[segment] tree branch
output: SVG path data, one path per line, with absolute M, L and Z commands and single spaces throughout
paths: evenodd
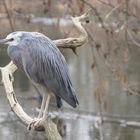
M 7 7 L 7 5 L 5 1 L 6 0 L 3 0 L 3 5 L 7 14 L 7 17 L 9 21 L 9 25 L 10 25 L 12 31 L 14 31 L 14 27 L 12 21 L 11 16 Z
M 69 38 L 57 40 L 52 41 L 59 47 L 62 48 L 76 48 L 81 46 L 87 42 L 88 38 L 87 32 L 85 30 L 82 25 L 83 21 L 84 22 L 88 23 L 90 20 L 90 11 L 92 10 L 88 10 L 88 12 L 79 17 L 72 17 L 73 24 L 74 24 L 76 28 L 79 33 L 80 36 L 76 38 Z
M 2 81 L 4 85 L 8 101 L 14 113 L 15 113 L 22 123 L 23 123 L 27 126 L 32 123 L 34 119 L 25 113 L 25 112 L 22 107 L 19 103 L 16 97 L 12 83 L 14 81 L 13 78 L 12 74 L 17 70 L 17 68 L 13 62 L 11 61 L 9 64 L 4 67 L 2 67 L 0 68 L 2 76 Z M 77 47 L 82 46 L 85 42 L 86 44 L 88 36 L 87 34 L 81 23 L 84 22 L 89 22 L 89 10 L 88 12 L 84 14 L 81 16 L 73 18 L 72 19 L 73 22 L 80 35 L 78 38 L 69 38 L 57 40 L 54 40 L 54 43 L 59 47 L 66 47 L 64 48 L 72 47 L 76 48 Z M 61 140 L 61 137 L 58 132 L 57 127 L 52 121 L 51 119 L 47 118 L 42 120 L 33 128 L 37 131 L 45 131 L 49 140 Z

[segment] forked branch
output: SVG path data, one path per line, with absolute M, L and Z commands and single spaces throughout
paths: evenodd
M 5 88 L 7 98 L 12 109 L 14 113 L 15 113 L 22 123 L 24 123 L 27 127 L 33 120 L 33 118 L 26 114 L 22 107 L 17 100 L 14 90 L 13 85 L 13 74 L 17 69 L 17 68 L 13 62 L 10 62 L 9 64 L 4 67 L 2 67 L 0 68 L 2 76 L 2 81 Z M 63 47 L 70 48 L 74 47 L 75 48 L 81 46 L 87 42 L 87 39 L 88 37 L 86 32 L 82 25 L 82 22 L 89 22 L 89 10 L 88 12 L 81 16 L 72 18 L 73 23 L 77 29 L 80 35 L 78 38 L 65 38 L 67 39 L 54 40 L 54 43 L 59 47 Z M 60 140 L 61 138 L 61 137 L 58 132 L 57 127 L 52 121 L 51 119 L 47 118 L 44 120 L 42 120 L 33 128 L 37 131 L 45 131 L 48 139 L 51 140 Z

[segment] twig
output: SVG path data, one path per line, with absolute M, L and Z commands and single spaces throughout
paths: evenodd
M 138 47 L 140 47 L 140 43 L 137 42 L 132 35 L 128 29 L 127 32 L 130 38 L 134 44 Z
M 72 16 L 73 25 L 74 24 L 76 28 L 79 33 L 80 36 L 77 38 L 69 38 L 57 40 L 54 40 L 54 42 L 58 47 L 63 48 L 76 48 L 81 46 L 87 42 L 88 37 L 87 33 L 84 28 L 83 28 L 81 23 L 84 22 L 89 22 L 90 20 L 90 9 L 89 11 L 80 17 L 81 18 L 77 17 L 73 18 Z
M 3 0 L 3 4 L 7 14 L 10 26 L 12 31 L 14 31 L 14 27 L 12 21 L 9 11 L 6 4 L 5 0 Z
M 123 88 L 125 91 L 131 95 L 133 95 L 139 97 L 140 97 L 140 91 L 135 89 L 131 86 L 128 84 L 123 83 Z
M 115 6 L 108 2 L 102 1 L 103 0 L 98 0 L 99 2 L 110 7 L 115 8 Z
M 100 15 L 95 7 L 85 0 L 82 0 L 85 4 L 89 6 L 94 12 L 98 19 L 101 24 L 102 28 L 106 31 L 107 30 L 105 26 L 104 27 L 104 23 Z
M 105 23 L 107 20 L 113 13 L 115 11 L 121 6 L 119 5 L 115 7 L 105 16 L 104 21 Z

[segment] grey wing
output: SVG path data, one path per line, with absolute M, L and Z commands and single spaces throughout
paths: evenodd
M 47 90 L 51 91 L 52 92 L 57 96 L 63 99 L 69 104 L 75 108 L 78 103 L 78 101 L 76 97 L 75 92 L 72 85 L 68 71 L 67 65 L 64 58 L 58 49 L 52 41 L 47 38 L 39 38 L 39 37 L 35 40 L 36 39 L 32 40 L 26 39 L 26 44 L 24 39 L 24 46 L 25 44 L 24 50 L 22 54 L 24 69 L 30 78 L 32 80 L 36 83 L 40 84 L 47 88 Z

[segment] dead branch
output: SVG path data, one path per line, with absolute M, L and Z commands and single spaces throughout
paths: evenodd
M 7 14 L 7 16 L 11 30 L 14 31 L 14 27 L 12 22 L 11 15 L 10 14 L 6 3 L 5 0 L 3 0 L 3 5 Z
M 90 16 L 90 9 L 89 11 L 81 16 L 79 17 L 81 18 L 77 17 L 73 18 L 72 16 L 72 19 L 73 23 L 75 26 L 80 35 L 78 38 L 69 38 L 57 40 L 54 40 L 54 42 L 58 47 L 65 48 L 76 48 L 81 46 L 87 42 L 88 37 L 87 33 L 83 27 L 82 24 L 82 22 L 86 22 L 88 23 L 90 19 L 89 20 Z
M 101 26 L 104 30 L 104 31 L 108 31 L 107 30 L 105 26 L 102 18 L 96 8 L 87 1 L 85 0 L 81 0 L 88 6 L 89 6 L 94 13 L 98 19 Z
M 2 76 L 2 81 L 5 88 L 7 98 L 9 102 L 11 108 L 14 113 L 15 113 L 22 123 L 23 123 L 27 126 L 34 120 L 33 118 L 26 114 L 22 107 L 19 103 L 16 97 L 13 86 L 12 84 L 14 80 L 12 75 L 17 69 L 17 68 L 13 62 L 10 62 L 9 64 L 4 67 L 2 67 L 0 68 Z M 83 28 L 81 23 L 84 22 L 89 22 L 89 10 L 87 13 L 83 15 L 78 17 L 72 18 L 73 23 L 78 31 L 80 35 L 78 38 L 71 38 L 56 40 L 54 40 L 54 43 L 59 47 L 76 47 L 74 48 L 81 46 L 85 43 L 86 43 L 88 36 L 84 28 Z M 42 120 L 33 128 L 37 131 L 45 131 L 49 140 L 61 140 L 61 137 L 58 132 L 57 127 L 52 121 L 51 119 L 47 118 Z
M 127 30 L 127 32 L 129 36 L 133 43 L 134 44 L 138 47 L 140 47 L 140 43 L 134 39 L 133 35 L 131 34 L 129 30 Z
M 105 23 L 109 18 L 121 5 L 119 5 L 115 7 L 105 16 L 104 21 Z

